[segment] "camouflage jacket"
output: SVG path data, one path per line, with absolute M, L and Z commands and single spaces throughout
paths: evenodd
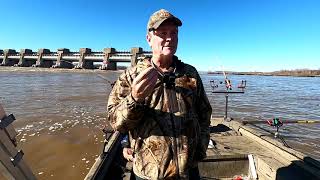
M 137 103 L 132 97 L 131 92 L 131 85 L 135 77 L 144 69 L 150 65 L 150 59 L 146 59 L 139 61 L 137 65 L 129 68 L 123 73 L 119 77 L 109 97 L 108 104 L 108 119 L 113 128 L 122 132 L 129 132 L 130 144 L 134 151 L 134 156 L 133 169 L 135 174 L 142 178 L 149 179 L 188 179 L 188 172 L 190 168 L 195 166 L 202 159 L 206 156 L 206 152 L 209 139 L 209 128 L 212 109 L 204 90 L 202 82 L 198 73 L 195 68 L 178 60 L 174 55 L 174 61 L 176 65 L 175 74 L 176 74 L 175 85 L 173 88 L 167 88 L 163 82 L 163 77 L 159 75 L 155 88 L 152 94 L 146 98 L 144 104 Z

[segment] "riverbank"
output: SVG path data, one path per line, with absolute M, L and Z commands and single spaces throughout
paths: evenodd
M 320 70 L 280 70 L 282 71 L 266 72 L 235 72 L 227 71 L 226 73 L 230 75 L 230 74 L 235 75 L 250 75 L 267 76 L 285 76 L 302 77 L 320 77 Z M 217 71 L 213 72 L 208 72 L 208 74 L 223 74 L 223 72 L 221 71 Z
M 108 70 L 92 69 L 72 69 L 54 68 L 48 68 L 30 67 L 16 67 L 0 66 L 0 72 L 55 72 L 59 73 L 64 72 L 68 72 L 85 73 L 93 73 L 91 72 L 98 73 L 104 73 L 113 72 L 112 70 Z M 115 70 L 115 72 L 120 72 L 124 70 L 122 70 Z
M 91 72 L 98 73 L 103 73 L 112 72 L 112 70 L 89 69 L 73 69 L 53 68 L 48 68 L 28 67 L 16 67 L 0 66 L 0 72 L 56 72 L 58 73 L 63 72 L 67 72 L 88 73 L 93 73 Z M 226 71 L 227 74 L 236 75 L 248 75 L 269 76 L 283 76 L 304 77 L 320 77 L 320 70 L 305 70 L 301 69 L 303 70 L 285 70 L 270 72 L 238 72 Z M 210 71 L 208 72 L 204 72 L 202 73 L 209 74 L 223 74 L 223 72 L 221 71 L 216 71 L 212 72 Z M 115 70 L 116 72 L 120 72 L 124 70 L 125 68 L 126 67 L 121 67 L 121 69 L 117 70 Z

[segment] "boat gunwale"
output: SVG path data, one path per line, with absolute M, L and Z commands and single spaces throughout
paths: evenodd
M 263 146 L 268 146 L 268 149 L 277 149 L 274 152 L 285 158 L 287 161 L 295 164 L 307 171 L 317 176 L 318 177 L 320 177 L 320 162 L 308 156 L 303 153 L 288 147 L 286 147 L 282 144 L 281 144 L 275 139 L 273 139 L 258 132 L 252 128 L 247 126 L 249 125 L 247 124 L 241 123 L 241 121 L 234 120 L 228 121 L 226 121 L 221 118 L 212 118 L 211 121 L 219 121 L 214 123 L 222 124 L 241 134 L 241 135 L 246 137 L 258 143 Z
M 89 171 L 84 179 L 86 180 L 99 179 L 104 179 L 98 173 L 102 171 L 102 169 L 108 169 L 112 162 L 114 158 L 114 154 L 117 152 L 120 145 L 121 133 L 118 131 L 114 131 L 107 141 L 107 143 L 105 143 L 103 152 L 102 153 L 97 159 Z M 105 174 L 107 173 L 105 172 L 104 172 Z

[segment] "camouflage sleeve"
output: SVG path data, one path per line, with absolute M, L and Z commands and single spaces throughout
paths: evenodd
M 210 137 L 210 127 L 209 129 L 212 110 L 212 108 L 209 101 L 203 86 L 202 80 L 197 72 L 197 78 L 198 88 L 196 104 L 198 117 L 199 117 L 200 133 L 200 141 L 198 145 L 198 149 L 197 160 L 201 160 L 206 157 L 206 152 L 208 145 Z
M 139 103 L 134 100 L 131 94 L 131 89 L 132 77 L 130 73 L 130 70 L 126 70 L 123 74 L 120 75 L 113 88 L 109 96 L 107 110 L 107 118 L 113 128 L 113 129 L 117 130 L 121 132 L 126 132 L 131 129 L 135 128 L 141 119 L 143 115 L 144 109 L 144 105 Z

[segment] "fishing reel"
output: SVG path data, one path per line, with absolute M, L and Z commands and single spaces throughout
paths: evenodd
M 152 67 L 156 69 L 158 73 L 162 76 L 162 80 L 165 85 L 166 88 L 171 89 L 175 87 L 175 79 L 181 76 L 178 75 L 180 74 L 175 73 L 176 65 L 173 66 L 175 67 L 170 67 L 171 69 L 171 71 L 165 72 L 161 71 L 158 67 L 159 66 L 155 65 L 153 61 L 151 63 Z
M 175 73 L 173 72 L 164 72 L 163 75 L 163 83 L 164 83 L 166 88 L 170 89 L 174 87 L 175 87 L 175 80 L 177 77 Z
M 210 85 L 213 90 L 219 87 L 219 83 L 220 84 L 224 83 L 222 81 L 214 80 L 210 80 Z
M 231 118 L 228 117 L 228 98 L 229 94 L 243 93 L 241 94 L 243 94 L 246 87 L 246 80 L 242 80 L 240 84 L 237 86 L 240 91 L 234 90 L 233 90 L 231 82 L 232 81 L 225 76 L 225 80 L 224 81 L 214 80 L 210 80 L 210 85 L 212 89 L 212 93 L 220 93 L 225 94 L 225 111 L 224 120 L 229 121 L 233 118 Z M 225 89 L 223 90 L 216 90 L 222 85 L 224 85 Z
M 241 80 L 241 81 L 240 85 L 239 83 L 237 87 L 240 89 L 244 90 L 246 87 L 246 82 L 248 81 L 244 80 Z
M 233 90 L 232 87 L 231 80 L 229 79 L 225 79 L 224 81 L 214 80 L 210 80 L 210 85 L 213 91 L 218 88 L 220 87 L 220 85 L 224 84 L 225 87 L 227 91 L 231 91 Z M 241 92 L 242 90 L 243 92 L 246 87 L 246 85 L 247 81 L 245 80 L 240 80 L 242 81 L 238 84 L 237 88 L 241 90 Z
M 275 138 L 279 137 L 279 129 L 283 124 L 283 123 L 280 118 L 274 118 L 271 120 L 267 120 L 267 124 L 273 127 L 276 127 L 277 129 L 275 135 L 274 133 Z
M 276 127 L 280 127 L 284 124 L 283 123 L 280 119 L 281 118 L 274 118 L 271 120 L 267 120 L 267 123 L 271 126 Z

